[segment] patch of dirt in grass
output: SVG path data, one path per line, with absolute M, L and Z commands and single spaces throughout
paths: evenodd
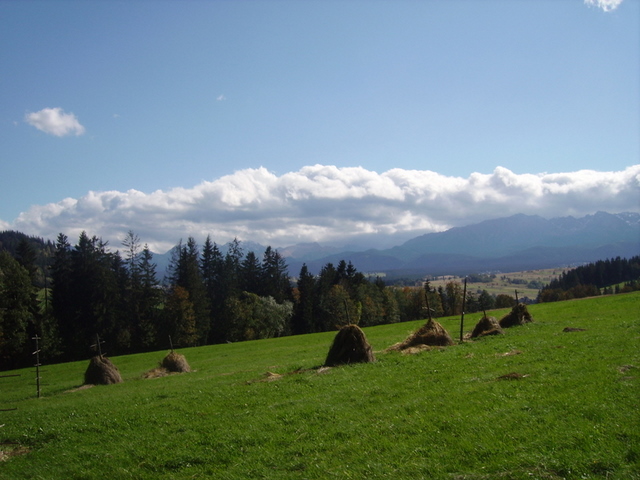
M 566 478 L 552 470 L 548 470 L 535 467 L 528 471 L 519 470 L 515 471 L 494 472 L 490 474 L 466 474 L 456 475 L 452 477 L 452 480 L 489 480 L 502 479 L 525 478 L 532 478 L 542 480 L 563 480 Z
M 636 369 L 637 367 L 633 365 L 623 365 L 619 367 L 618 366 L 618 371 L 622 374 L 626 373 L 630 370 Z M 631 381 L 636 379 L 636 376 L 628 375 L 625 376 L 621 377 L 617 380 L 620 381 Z
M 27 448 L 18 444 L 0 444 L 0 462 L 6 461 L 13 457 L 29 453 L 30 449 Z
M 521 374 L 517 372 L 512 372 L 507 374 L 497 377 L 497 380 L 517 380 L 528 377 L 530 375 L 525 374 Z
M 583 328 L 571 327 L 565 327 L 563 330 L 563 332 L 580 332 L 585 331 L 587 330 Z
M 83 385 L 66 391 L 63 393 L 72 393 L 88 389 L 94 387 L 94 385 L 92 384 L 85 384 Z
M 268 381 L 266 382 L 277 380 L 283 377 L 283 375 L 267 371 L 264 375 L 264 381 Z
M 323 367 L 309 369 L 301 368 L 288 372 L 281 374 L 269 371 L 265 372 L 260 378 L 254 380 L 250 380 L 246 383 L 250 384 L 258 382 L 270 382 L 274 381 L 279 380 L 287 376 L 309 372 L 314 372 L 314 370 L 316 374 L 325 374 L 330 371 L 334 367 L 321 366 Z
M 515 349 L 501 354 L 497 354 L 497 356 L 503 357 L 510 356 L 518 355 L 523 353 L 522 351 Z
M 621 373 L 625 373 L 628 371 L 637 367 L 633 365 L 625 365 L 618 367 L 618 371 Z

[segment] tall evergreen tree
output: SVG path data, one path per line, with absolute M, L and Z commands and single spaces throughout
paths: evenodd
M 140 275 L 140 289 L 139 320 L 137 336 L 137 340 L 138 344 L 142 350 L 147 350 L 157 345 L 157 338 L 160 320 L 160 314 L 161 292 L 156 272 L 156 265 L 153 261 L 153 256 L 147 244 L 145 244 L 139 259 L 138 264 Z
M 189 292 L 184 288 L 178 285 L 176 285 L 171 288 L 167 297 L 164 313 L 165 319 L 163 333 L 172 338 L 172 345 L 182 347 L 193 346 L 197 343 L 198 339 L 196 324 L 196 319 L 193 304 L 189 298 Z
M 316 327 L 314 320 L 315 280 L 314 276 L 310 273 L 306 264 L 302 264 L 297 283 L 294 314 L 292 321 L 292 330 L 294 334 L 302 334 L 314 332 Z
M 33 319 L 31 308 L 32 299 L 30 294 L 32 286 L 28 271 L 23 267 L 6 251 L 0 251 L 0 369 L 14 368 L 24 361 L 24 354 L 28 339 L 28 328 Z
M 61 233 L 57 237 L 51 274 L 52 281 L 51 290 L 51 308 L 52 316 L 56 319 L 61 342 L 61 349 L 67 359 L 73 358 L 73 352 L 70 344 L 74 336 L 77 334 L 75 322 L 74 305 L 75 297 L 72 284 L 71 253 L 71 247 L 67 236 Z
M 241 290 L 259 295 L 263 294 L 265 291 L 263 280 L 263 270 L 257 257 L 253 251 L 249 251 L 240 264 L 240 278 Z
M 261 294 L 264 296 L 272 296 L 278 303 L 282 303 L 285 299 L 290 298 L 290 285 L 287 266 L 285 260 L 278 251 L 268 246 L 265 251 L 262 264 L 263 288 Z
M 225 264 L 224 259 L 217 245 L 208 236 L 203 246 L 200 263 L 201 272 L 210 308 L 209 320 L 210 326 L 209 343 L 219 343 L 224 341 L 225 336 L 221 320 L 223 316 L 226 291 L 224 277 Z
M 210 317 L 209 302 L 207 297 L 207 293 L 200 269 L 200 256 L 199 249 L 195 240 L 193 237 L 189 237 L 186 245 L 180 244 L 176 263 L 173 267 L 172 278 L 172 285 L 181 287 L 187 291 L 189 300 L 191 302 L 195 318 L 197 344 L 207 344 L 211 324 Z

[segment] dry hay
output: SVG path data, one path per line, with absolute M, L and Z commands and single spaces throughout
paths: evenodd
M 144 373 L 141 378 L 150 379 L 159 378 L 178 373 L 183 373 L 192 371 L 184 355 L 172 351 L 166 355 L 157 367 Z
M 571 327 L 565 327 L 563 330 L 563 332 L 578 332 L 585 331 L 587 330 L 583 328 Z
M 433 349 L 433 347 L 426 345 L 422 344 L 410 347 L 401 350 L 402 355 L 413 355 L 421 353 L 425 351 L 429 351 Z
M 475 338 L 484 336 L 495 335 L 503 334 L 504 332 L 496 318 L 491 316 L 491 317 L 484 316 L 476 325 L 474 329 L 471 334 L 471 338 Z
M 123 381 L 118 369 L 107 357 L 100 355 L 91 358 L 88 366 L 85 372 L 84 381 L 85 384 L 101 385 L 106 385 L 120 383 Z
M 166 368 L 162 367 L 157 367 L 155 368 L 144 373 L 143 372 L 142 378 L 146 379 L 150 379 L 159 378 L 167 376 L 171 374 Z
M 336 335 L 326 358 L 324 365 L 329 367 L 334 366 L 353 363 L 367 363 L 376 361 L 371 347 L 366 338 L 365 334 L 357 325 L 351 324 L 341 328 Z
M 533 319 L 531 315 L 528 311 L 526 304 L 520 303 L 513 307 L 511 311 L 501 319 L 499 323 L 500 327 L 504 328 L 508 328 L 513 326 L 522 325 L 528 323 L 533 322 Z
M 190 367 L 184 355 L 172 351 L 165 356 L 161 363 L 161 367 L 165 369 L 170 372 L 182 373 L 191 371 Z
M 423 345 L 428 346 L 450 346 L 454 344 L 453 340 L 447 331 L 437 322 L 433 320 L 429 320 L 428 322 L 415 332 L 408 337 L 403 341 L 392 346 L 387 349 L 389 351 L 404 351 L 411 348 Z

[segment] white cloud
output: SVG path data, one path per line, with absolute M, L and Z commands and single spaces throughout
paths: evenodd
M 218 101 L 225 101 L 226 99 L 226 97 L 222 94 L 220 95 L 215 99 Z
M 619 7 L 623 0 L 584 0 L 584 3 L 589 6 L 594 6 L 602 9 L 603 11 L 608 12 L 612 11 Z
M 61 137 L 74 134 L 81 135 L 85 132 L 85 128 L 81 125 L 76 117 L 73 113 L 65 113 L 61 108 L 58 107 L 54 108 L 45 108 L 37 112 L 33 112 L 25 114 L 25 122 L 48 134 Z
M 392 246 L 421 234 L 519 213 L 540 215 L 548 218 L 571 215 L 582 216 L 601 210 L 611 212 L 640 211 L 640 164 L 615 173 L 586 170 L 564 173 L 518 174 L 499 166 L 490 174 L 474 173 L 467 178 L 445 176 L 431 171 L 393 169 L 383 173 L 372 172 L 361 167 L 339 168 L 334 166 L 314 165 L 278 176 L 264 168 L 248 169 L 188 188 L 177 188 L 149 193 L 133 190 L 125 191 L 90 192 L 78 199 L 68 198 L 56 203 L 33 207 L 19 216 L 11 228 L 31 234 L 53 239 L 61 232 L 74 239 L 83 230 L 111 241 L 115 248 L 128 230 L 132 229 L 156 252 L 166 251 L 181 238 L 192 236 L 202 242 L 208 233 L 219 245 L 234 238 L 282 247 L 296 243 L 317 241 L 342 245 L 366 239 L 371 246 Z

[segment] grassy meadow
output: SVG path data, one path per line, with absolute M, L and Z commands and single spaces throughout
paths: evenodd
M 88 361 L 42 367 L 43 397 L 35 398 L 35 369 L 1 373 L 21 376 L 0 378 L 0 409 L 18 408 L 0 413 L 0 479 L 6 479 L 247 479 L 568 479 L 640 479 L 640 293 L 529 306 L 535 322 L 505 330 L 505 334 L 411 355 L 382 351 L 423 325 L 423 321 L 364 328 L 378 361 L 319 371 L 336 332 L 179 350 L 195 372 L 144 380 L 141 374 L 156 367 L 167 351 L 111 358 L 121 371 L 125 383 L 79 390 Z M 459 339 L 460 317 L 439 319 L 455 340 Z M 471 331 L 481 314 L 465 316 L 465 332 Z M 585 331 L 563 332 L 565 327 L 581 328 Z M 508 311 L 489 312 L 499 318 Z
M 537 282 L 542 285 L 547 285 L 553 280 L 557 279 L 563 272 L 563 268 L 553 268 L 549 269 L 544 269 L 514 272 L 504 273 L 498 273 L 495 278 L 485 282 L 468 282 L 468 291 L 477 292 L 484 290 L 493 295 L 505 294 L 514 297 L 514 291 L 517 290 L 520 298 L 525 297 L 532 299 L 536 299 L 540 288 L 528 288 L 529 282 Z M 460 283 L 464 282 L 464 277 L 454 276 L 442 276 L 430 281 L 431 288 L 445 287 L 446 283 L 453 281 Z

